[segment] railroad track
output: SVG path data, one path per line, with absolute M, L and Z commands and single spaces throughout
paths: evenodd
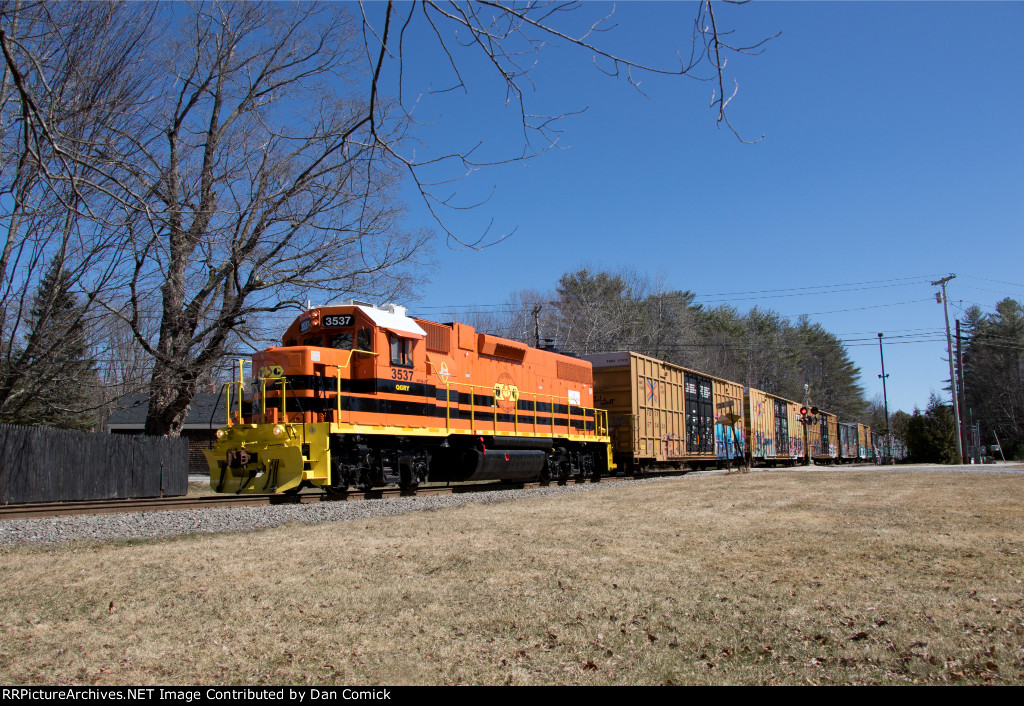
M 451 494 L 540 487 L 541 482 L 511 483 L 483 483 L 453 486 L 426 486 L 410 492 L 394 488 L 385 488 L 366 491 L 352 491 L 336 494 L 317 492 L 307 492 L 294 495 L 224 495 L 189 497 L 175 497 L 22 504 L 0 506 L 0 521 L 78 515 L 90 515 L 179 510 L 210 509 L 348 501 Z

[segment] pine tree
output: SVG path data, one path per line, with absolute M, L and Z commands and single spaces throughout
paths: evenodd
M 994 313 L 986 314 L 977 306 L 967 310 L 966 323 L 968 341 L 964 354 L 964 391 L 970 416 L 981 424 L 983 443 L 993 443 L 998 437 L 1008 457 L 1014 452 L 1024 458 L 1024 306 L 1013 299 L 1005 299 L 997 303 Z
M 956 427 L 951 406 L 942 404 L 941 400 L 933 393 L 930 398 L 928 406 L 923 415 L 917 408 L 907 424 L 906 435 L 907 448 L 912 462 L 952 464 L 958 462 L 958 456 L 956 452 Z
M 17 356 L 12 356 L 11 365 L 17 367 L 18 388 L 12 392 L 0 418 L 3 422 L 35 426 L 45 426 L 85 430 L 96 426 L 95 400 L 98 390 L 98 379 L 95 362 L 91 357 L 83 320 L 84 310 L 70 290 L 71 278 L 58 257 L 54 261 L 40 282 L 27 318 L 29 331 Z
M 867 409 L 863 388 L 857 382 L 860 376 L 860 369 L 852 362 L 840 340 L 817 323 L 811 324 L 805 316 L 801 318 L 795 332 L 795 339 L 799 349 L 799 366 L 804 382 L 809 385 L 814 405 L 838 415 L 841 420 L 856 420 L 864 417 Z

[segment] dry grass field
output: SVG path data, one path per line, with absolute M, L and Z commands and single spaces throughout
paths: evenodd
M 0 595 L 0 684 L 789 684 L 1024 683 L 1024 476 L 853 471 L 805 472 L 776 471 L 663 481 L 578 494 L 318 526 L 293 525 L 267 531 L 144 542 L 0 550 L 4 579 Z

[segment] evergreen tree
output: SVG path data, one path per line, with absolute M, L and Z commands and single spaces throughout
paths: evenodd
M 801 317 L 793 339 L 798 348 L 799 368 L 804 382 L 809 385 L 813 402 L 818 407 L 838 415 L 843 420 L 860 420 L 867 411 L 863 388 L 857 383 L 861 371 L 850 359 L 840 340 L 817 323 L 811 324 L 806 317 Z
M 809 384 L 813 403 L 847 421 L 860 421 L 877 426 L 858 380 L 860 374 L 838 337 L 802 316 L 795 325 L 786 317 L 771 310 L 755 307 L 743 315 L 729 304 L 708 308 L 693 303 L 696 295 L 688 290 L 669 291 L 652 284 L 647 278 L 627 269 L 612 273 L 584 268 L 562 275 L 548 303 L 538 292 L 518 293 L 510 300 L 511 317 L 492 328 L 532 344 L 534 325 L 532 312 L 541 304 L 540 326 L 543 337 L 553 339 L 559 349 L 572 355 L 630 350 L 759 389 L 773 395 L 804 402 L 804 385 Z
M 688 291 L 662 289 L 645 277 L 626 269 L 618 273 L 596 272 L 584 268 L 561 276 L 555 292 L 552 313 L 544 322 L 545 336 L 555 338 L 560 349 L 573 354 L 581 354 L 628 350 L 684 365 L 688 347 L 695 340 L 694 315 L 691 303 L 695 295 Z
M 650 356 L 680 365 L 687 366 L 693 357 L 693 344 L 696 339 L 695 316 L 692 304 L 695 294 L 690 291 L 674 290 L 672 291 L 659 291 L 649 294 L 644 298 L 640 309 L 641 319 L 637 332 L 638 338 L 638 350 Z
M 799 341 L 795 339 L 794 332 L 789 320 L 776 312 L 755 307 L 745 316 L 747 346 L 746 351 L 746 384 L 768 393 L 803 401 L 803 381 L 799 367 Z
M 691 367 L 727 379 L 745 382 L 746 363 L 743 351 L 746 344 L 745 338 L 747 330 L 744 320 L 737 309 L 729 304 L 711 308 L 697 307 L 697 325 L 699 337 L 703 345 L 701 358 L 695 359 Z
M 1012 452 L 1024 458 L 1024 306 L 1013 299 L 1005 299 L 997 303 L 994 313 L 986 314 L 976 305 L 967 311 L 966 322 L 968 341 L 964 353 L 964 390 L 967 406 L 966 414 L 980 423 L 984 443 L 993 443 L 998 437 L 1008 458 Z
M 0 414 L 0 422 L 34 426 L 45 426 L 85 430 L 96 427 L 95 401 L 98 395 L 98 379 L 84 327 L 84 310 L 70 290 L 71 278 L 57 257 L 40 282 L 27 317 L 29 332 L 22 344 L 8 360 L 10 369 L 2 371 L 5 381 L 12 389 Z
M 956 424 L 951 406 L 942 404 L 941 400 L 933 393 L 930 398 L 928 406 L 923 415 L 916 407 L 906 426 L 906 442 L 910 461 L 917 463 L 932 463 L 953 464 L 959 462 L 956 450 Z

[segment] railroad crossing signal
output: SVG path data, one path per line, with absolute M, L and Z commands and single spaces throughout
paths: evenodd
M 800 414 L 798 421 L 803 424 L 814 423 L 818 421 L 817 415 L 819 414 L 819 409 L 816 407 L 811 407 L 803 406 L 799 410 Z

